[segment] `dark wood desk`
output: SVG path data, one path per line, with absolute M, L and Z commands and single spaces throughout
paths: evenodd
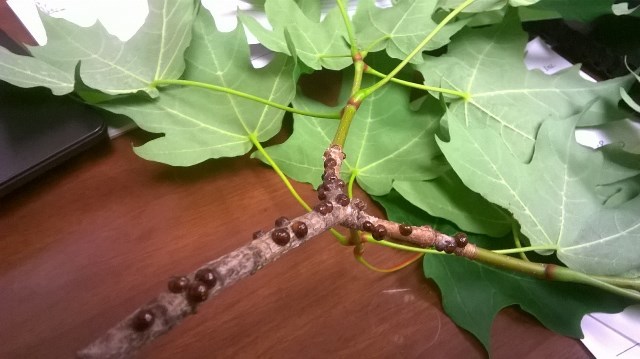
M 247 157 L 212 161 L 190 168 L 173 168 L 137 158 L 130 146 L 144 142 L 144 135 L 136 130 L 75 159 L 0 201 L 0 358 L 67 358 L 164 288 L 170 275 L 186 273 L 209 259 L 217 257 L 250 240 L 252 231 L 270 226 L 277 215 L 294 216 L 302 211 L 270 169 Z M 328 235 L 317 238 L 202 306 L 199 313 L 141 352 L 144 358 L 292 358 L 296 357 L 421 358 L 485 358 L 482 346 L 469 334 L 455 326 L 442 311 L 437 286 L 422 277 L 418 264 L 397 273 L 384 275 L 369 271 L 352 259 L 351 248 L 342 247 Z M 578 341 L 557 335 L 543 328 L 534 318 L 514 308 L 501 313 L 492 330 L 494 358 L 583 358 L 591 356 Z M 400 254 L 367 248 L 371 262 L 395 264 Z M 315 197 L 309 186 L 295 185 L 305 199 L 312 202 Z

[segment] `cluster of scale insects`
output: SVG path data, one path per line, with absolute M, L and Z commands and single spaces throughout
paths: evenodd
M 352 200 L 344 193 L 345 183 L 336 174 L 337 160 L 331 156 L 331 149 L 324 152 L 324 171 L 321 177 L 323 182 L 317 189 L 317 195 L 320 202 L 312 209 L 323 216 L 330 214 L 333 210 L 335 205 L 345 207 L 352 203 L 357 210 L 364 211 L 366 206 L 361 200 Z M 184 293 L 188 301 L 194 305 L 203 302 L 208 298 L 210 290 L 214 288 L 218 281 L 214 271 L 209 268 L 202 268 L 195 273 L 194 280 L 190 281 L 187 276 L 174 276 L 168 282 L 168 289 L 171 293 L 178 294 Z M 283 246 L 287 245 L 291 239 L 289 228 L 296 238 L 302 239 L 308 235 L 308 227 L 305 222 L 298 220 L 291 221 L 285 217 L 279 217 L 275 222 L 275 227 L 271 232 L 271 238 L 276 245 Z M 458 233 L 452 237 L 434 242 L 434 249 L 451 254 L 455 252 L 457 248 L 464 248 L 468 242 L 466 234 Z M 148 309 L 140 309 L 133 318 L 131 325 L 134 330 L 139 332 L 147 330 L 155 322 L 155 317 L 152 311 Z M 379 241 L 385 238 L 388 233 L 387 228 L 381 224 L 375 224 L 365 219 L 361 224 L 360 229 L 371 234 L 374 239 Z M 398 224 L 398 231 L 402 236 L 407 237 L 413 233 L 413 227 L 406 224 Z M 260 238 L 265 234 L 261 229 L 253 233 L 253 240 Z M 346 156 L 339 148 L 332 148 L 337 149 L 343 160 Z M 331 201 L 327 197 L 334 192 L 338 192 Z
M 205 301 L 208 297 L 209 291 L 214 288 L 218 281 L 216 276 L 213 270 L 208 268 L 203 268 L 195 272 L 194 281 L 190 281 L 188 277 L 184 276 L 176 276 L 171 278 L 168 282 L 167 287 L 170 292 L 176 294 L 185 293 L 188 300 L 194 304 Z M 155 319 L 153 312 L 149 309 L 140 309 L 133 318 L 131 325 L 134 330 L 139 332 L 147 330 L 154 323 Z

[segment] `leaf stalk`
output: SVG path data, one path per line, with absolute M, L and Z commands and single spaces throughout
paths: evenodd
M 195 87 L 202 88 L 213 91 L 226 93 L 250 100 L 257 102 L 282 110 L 293 113 L 311 117 L 331 119 L 340 119 L 340 113 L 318 113 L 296 109 L 291 107 L 285 106 L 281 104 L 267 100 L 263 98 L 243 92 L 228 88 L 211 84 L 188 80 L 181 80 L 161 79 L 153 81 L 150 85 L 151 87 L 155 88 L 159 85 L 175 85 Z
M 384 78 L 368 88 L 364 89 L 365 94 L 365 98 L 386 84 L 406 66 L 411 60 L 416 55 L 428 44 L 435 35 L 455 17 L 467 7 L 472 4 L 475 0 L 467 0 L 457 7 L 442 20 L 425 38 L 412 52 L 408 54 L 406 58 L 399 64 L 388 74 Z
M 552 264 L 538 263 L 530 262 L 494 252 L 483 248 L 477 248 L 476 256 L 472 259 L 499 268 L 510 270 L 528 275 L 536 278 L 567 282 L 579 283 L 588 285 L 616 294 L 638 301 L 640 301 L 640 292 L 626 289 L 607 283 L 589 275 L 572 270 L 568 268 Z
M 393 77 L 390 81 L 401 85 L 425 91 L 429 91 L 436 92 L 453 95 L 461 98 L 466 99 L 470 97 L 468 93 L 463 92 L 449 89 L 425 85 L 403 80 Z M 365 73 L 376 76 L 382 78 L 386 77 L 386 75 L 374 69 L 367 65 L 365 68 Z
M 343 0 L 335 0 L 338 6 L 346 27 L 348 39 L 350 44 L 351 54 L 352 57 L 355 57 L 358 52 L 356 41 L 355 34 L 352 23 L 350 19 Z

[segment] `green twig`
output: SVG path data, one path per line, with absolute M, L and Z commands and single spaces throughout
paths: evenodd
M 154 88 L 160 85 L 176 85 L 196 87 L 202 88 L 218 92 L 223 92 L 254 101 L 276 108 L 293 113 L 318 118 L 337 119 L 341 118 L 339 113 L 318 113 L 296 109 L 291 107 L 285 106 L 281 104 L 267 100 L 263 98 L 239 91 L 224 87 L 211 84 L 187 80 L 155 80 L 149 85 Z
M 352 170 L 347 187 L 347 193 L 349 198 L 353 198 L 353 186 L 358 173 L 358 171 L 356 170 Z
M 626 289 L 607 283 L 589 275 L 572 270 L 568 268 L 552 264 L 537 263 L 525 261 L 512 257 L 481 248 L 477 248 L 475 257 L 471 259 L 496 267 L 523 273 L 538 278 L 566 282 L 579 283 L 588 285 L 616 294 L 639 301 L 640 301 L 640 292 Z
M 346 140 L 351 123 L 359 106 L 359 102 L 353 101 L 352 100 L 354 97 L 355 99 L 360 92 L 359 90 L 354 96 L 352 96 L 348 104 L 343 108 L 342 115 L 338 128 L 334 137 L 332 144 L 337 145 L 343 147 Z
M 493 250 L 494 253 L 503 254 L 512 254 L 517 253 L 522 254 L 526 252 L 532 251 L 545 250 L 553 250 L 553 251 L 557 250 L 557 247 L 553 245 L 541 245 L 539 246 L 531 246 L 525 247 L 519 246 L 516 248 L 507 249 L 499 250 Z M 529 261 L 529 259 L 525 257 L 523 260 Z
M 440 252 L 434 249 L 420 248 L 401 244 L 385 240 L 380 240 L 380 241 L 373 239 L 370 233 L 363 236 L 367 241 L 367 242 L 387 247 L 409 252 L 412 252 L 428 254 L 440 254 L 444 255 L 444 252 Z
M 355 57 L 358 52 L 355 35 L 352 24 L 343 1 L 341 0 L 335 0 L 338 6 L 341 14 L 343 18 L 347 33 L 350 44 L 351 54 L 352 57 Z
M 379 38 L 374 41 L 362 51 L 364 54 L 364 55 L 368 54 L 371 50 L 373 48 L 379 43 L 386 40 L 391 38 L 390 35 L 385 35 Z
M 590 276 L 595 279 L 618 287 L 632 289 L 640 292 L 640 278 L 628 278 L 624 277 L 604 276 Z
M 519 237 L 520 229 L 519 225 L 517 221 L 513 221 L 512 224 L 512 232 L 514 243 L 516 247 L 515 249 L 507 250 L 505 251 L 511 251 L 515 250 L 522 249 L 522 245 Z M 529 260 L 526 256 L 525 251 L 508 252 L 504 252 L 504 250 L 500 252 L 499 251 L 495 251 L 493 252 L 505 254 L 512 253 L 518 253 L 521 259 L 526 261 L 530 261 Z
M 317 58 L 348 58 L 353 56 L 349 54 L 321 54 L 317 56 L 319 57 Z
M 425 38 L 407 57 L 388 74 L 384 78 L 373 85 L 365 89 L 363 89 L 365 98 L 390 81 L 396 75 L 410 62 L 412 58 L 420 52 L 443 27 L 447 24 L 464 9 L 471 4 L 475 0 L 467 0 L 457 7 L 440 22 Z
M 482 248 L 476 247 L 475 253 L 469 259 L 495 267 L 525 274 L 540 279 L 584 284 L 598 288 L 614 294 L 620 295 L 640 302 L 640 292 L 638 288 L 640 285 L 640 281 L 628 278 L 593 276 L 578 272 L 571 269 L 553 264 L 537 263 L 526 261 Z M 367 242 L 405 251 L 421 253 L 429 253 L 445 255 L 445 253 L 431 249 L 419 248 L 400 244 L 384 240 L 380 241 L 374 240 L 371 235 L 365 235 Z M 547 247 L 544 249 L 551 249 Z
M 249 138 L 252 143 L 262 155 L 269 164 L 274 170 L 281 179 L 289 191 L 302 207 L 309 212 L 313 209 L 301 198 L 297 192 L 293 187 L 288 179 L 262 146 L 258 140 L 255 134 L 250 134 Z
M 391 82 L 393 82 L 405 86 L 425 91 L 430 91 L 443 93 L 452 95 L 457 96 L 463 99 L 469 98 L 469 94 L 464 92 L 443 88 L 430 86 L 419 84 L 412 82 L 399 79 L 395 78 L 391 78 Z M 365 66 L 365 73 L 376 76 L 382 78 L 386 77 L 386 75 L 374 69 L 369 66 Z

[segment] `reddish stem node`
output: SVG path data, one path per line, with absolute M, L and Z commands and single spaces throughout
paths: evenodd
M 557 267 L 557 265 L 553 264 L 547 264 L 543 267 L 545 267 L 544 272 L 544 278 L 547 280 L 553 280 L 555 277 L 555 271 Z
M 349 98 L 347 104 L 352 106 L 356 109 L 358 109 L 360 107 L 361 101 L 357 100 L 353 98 Z

